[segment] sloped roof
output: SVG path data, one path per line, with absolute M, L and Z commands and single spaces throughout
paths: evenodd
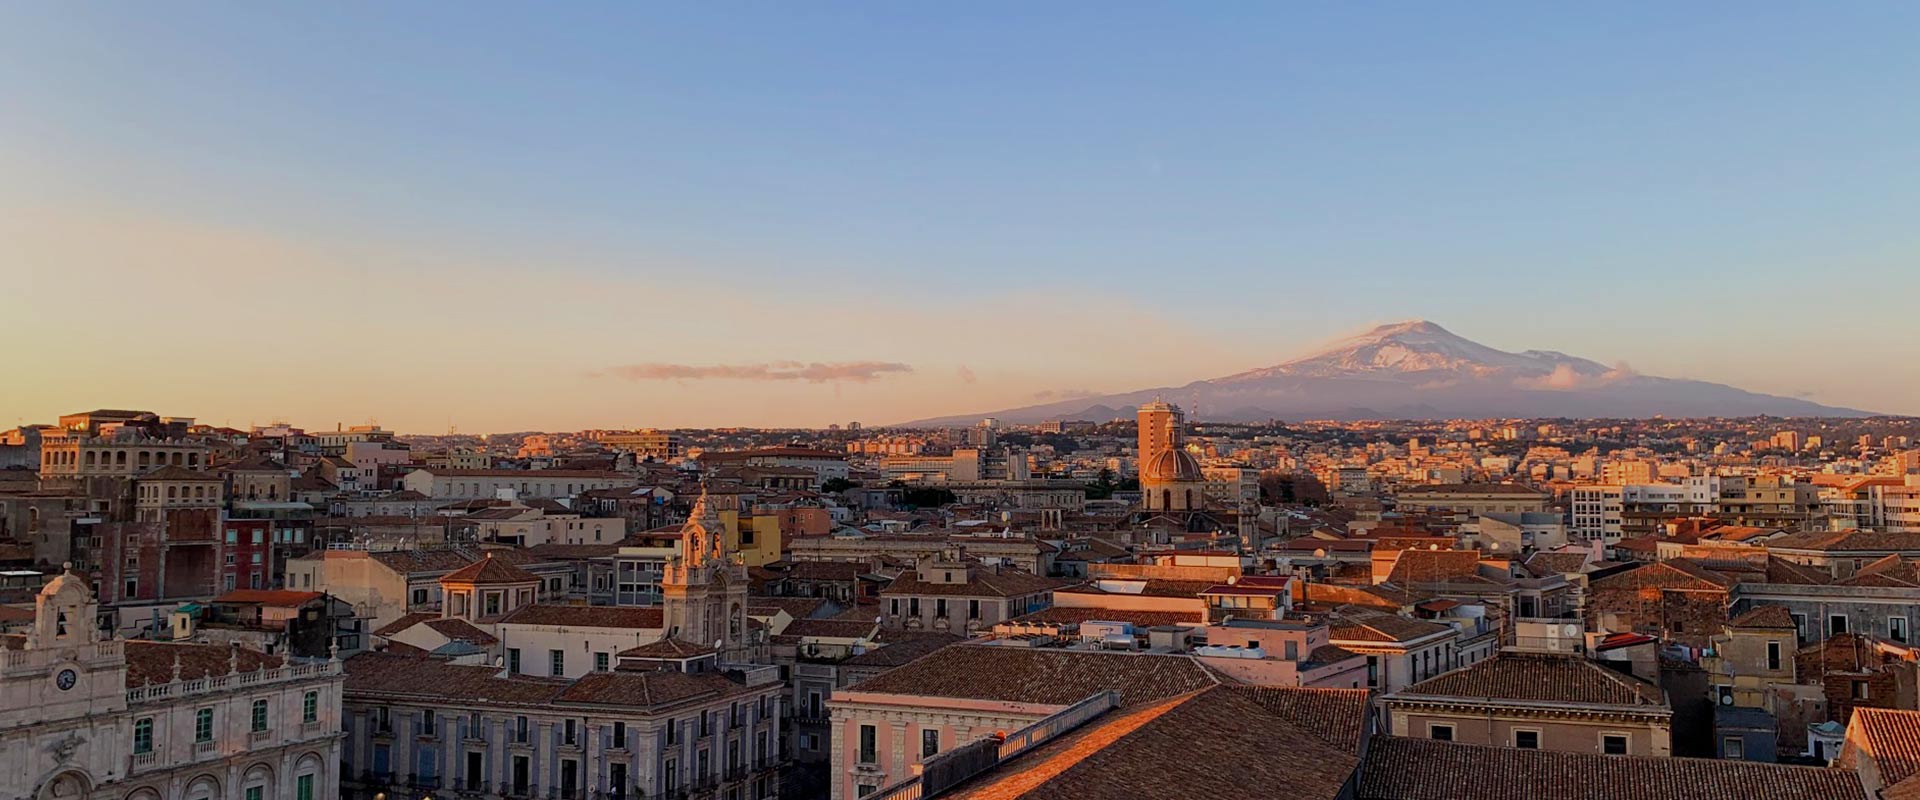
M 1189 693 L 1132 708 L 1110 712 L 991 769 L 940 795 L 957 800 L 1113 800 L 1149 797 L 1238 798 L 1273 797 L 1281 786 L 1286 797 L 1305 798 L 1337 798 L 1358 759 L 1355 750 L 1333 747 L 1242 694 L 1219 688 Z M 1191 756 L 1195 742 L 1205 742 L 1205 757 Z
M 520 624 L 571 627 L 591 627 L 637 629 L 661 629 L 664 625 L 662 608 L 656 607 L 630 607 L 533 604 L 519 608 L 500 619 L 498 624 Z
M 1337 641 L 1408 642 L 1453 629 L 1449 626 L 1359 607 L 1347 607 L 1329 616 L 1330 638 Z
M 1862 567 L 1851 576 L 1835 582 L 1835 585 L 1851 586 L 1913 587 L 1920 586 L 1920 571 L 1916 571 L 1912 563 L 1896 554 L 1886 556 Z
M 1594 704 L 1667 708 L 1663 692 L 1658 686 L 1599 665 L 1583 657 L 1540 653 L 1503 652 L 1495 656 L 1462 669 L 1442 674 L 1401 690 L 1398 695 L 1410 697 L 1447 697 L 1577 704 Z
M 1836 765 L 1854 767 L 1865 757 L 1871 757 L 1883 785 L 1905 791 L 1914 787 L 1898 786 L 1911 780 L 1920 785 L 1920 764 L 1920 712 L 1856 706 L 1849 724 L 1848 740 Z
M 1472 745 L 1426 739 L 1382 736 L 1373 739 L 1356 774 L 1357 800 L 1598 800 L 1602 798 L 1683 798 L 1695 800 L 1867 800 L 1857 774 L 1851 770 L 1766 764 L 1745 761 L 1668 757 L 1618 756 Z
M 1220 682 L 1217 676 L 1196 660 L 1183 656 L 1036 649 L 957 643 L 849 688 L 854 691 L 1045 704 L 1066 706 L 1109 688 L 1120 692 L 1123 705 L 1134 705 L 1208 687 Z
M 1729 621 L 1729 627 L 1739 629 L 1774 630 L 1797 630 L 1787 607 L 1775 605 L 1760 605 Z
M 481 585 L 536 583 L 540 581 L 539 577 L 521 568 L 494 557 L 489 552 L 486 557 L 464 567 L 456 570 L 440 578 L 441 583 L 466 583 Z

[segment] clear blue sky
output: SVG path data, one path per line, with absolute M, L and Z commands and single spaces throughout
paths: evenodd
M 508 429 L 594 425 L 880 421 L 1021 404 L 1047 392 L 1134 389 L 1266 365 L 1370 321 L 1424 316 L 1495 347 L 1557 349 L 1642 370 L 1880 410 L 1920 413 L 1920 7 L 1912 4 L 1065 4 L 116 4 L 0 5 L 0 202 L 16 248 L 0 235 L 0 275 L 27 289 L 0 300 L 0 334 L 30 342 L 81 296 L 137 315 L 143 303 L 193 309 L 181 323 L 262 379 L 237 382 L 228 368 L 140 365 L 79 377 L 150 343 L 157 321 L 102 321 L 26 366 L 27 382 L 0 389 L 0 413 L 36 422 L 68 407 L 130 404 L 209 417 L 291 415 L 307 425 L 377 416 L 397 426 Z M 631 381 L 599 373 L 627 364 L 743 365 L 784 361 L 909 364 L 864 383 L 723 380 Z M 505 360 L 523 377 L 513 387 L 452 399 L 446 385 Z M 302 385 L 288 354 L 328 356 L 329 392 Z

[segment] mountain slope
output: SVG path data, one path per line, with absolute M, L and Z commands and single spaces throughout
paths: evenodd
M 1432 419 L 1502 417 L 1572 417 L 1601 418 L 1743 416 L 1868 416 L 1868 412 L 1749 392 L 1722 384 L 1648 376 L 1553 351 L 1506 352 L 1464 339 L 1431 322 L 1418 320 L 1386 325 L 1340 341 L 1319 352 L 1281 364 L 1181 386 L 1078 399 L 993 412 L 922 420 L 905 424 L 924 427 L 971 424 L 988 415 L 1017 425 L 1055 419 L 1111 419 L 1157 397 L 1185 406 L 1194 418 L 1221 421 L 1259 421 L 1271 419 Z

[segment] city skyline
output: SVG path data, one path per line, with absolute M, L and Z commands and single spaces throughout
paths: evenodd
M 399 431 L 492 431 L 893 422 L 1203 380 L 1275 364 L 1374 323 L 1424 317 L 1495 348 L 1559 350 L 1640 371 L 1886 413 L 1920 414 L 1916 344 L 1896 334 L 1920 280 L 1909 209 L 1920 206 L 1920 110 L 1895 101 L 1920 75 L 1903 39 L 1917 12 L 1892 4 L 1819 9 L 1627 6 L 1604 9 L 1233 9 L 1209 16 L 1090 6 L 999 13 L 830 6 L 742 13 L 581 5 L 558 12 L 479 6 L 453 24 L 434 9 L 10 7 L 0 12 L 0 85 L 19 112 L 0 128 L 0 333 L 17 343 L 0 404 L 9 425 L 100 406 L 147 408 L 241 426 L 279 416 L 318 429 L 376 419 Z

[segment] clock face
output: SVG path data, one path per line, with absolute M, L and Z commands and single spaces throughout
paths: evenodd
M 56 684 L 59 689 L 63 691 L 69 690 L 73 688 L 77 681 L 77 673 L 71 669 L 63 669 L 56 675 Z

